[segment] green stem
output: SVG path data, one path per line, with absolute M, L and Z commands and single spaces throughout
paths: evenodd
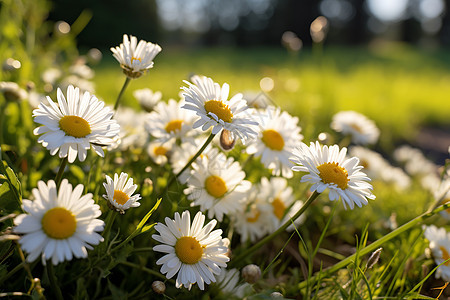
M 54 272 L 54 268 L 52 263 L 51 260 L 48 260 L 47 263 L 47 273 L 50 283 L 52 289 L 56 297 L 56 299 L 61 300 L 63 300 L 64 299 L 61 291 L 57 283 L 57 280 Z
M 445 209 L 449 208 L 450 204 L 446 204 L 430 212 L 426 212 L 403 225 L 367 246 L 356 253 L 344 259 L 331 267 L 323 270 L 318 274 L 298 284 L 298 288 L 301 289 L 306 287 L 308 281 L 315 280 L 319 276 L 322 278 L 327 277 L 333 273 L 345 267 L 354 261 L 357 255 L 362 256 L 372 252 L 378 248 L 383 244 L 396 237 L 402 233 L 412 228 L 422 222 L 426 219 Z
M 176 175 L 171 177 L 168 182 L 166 186 L 165 190 L 163 194 L 165 194 L 175 179 L 179 177 L 185 170 L 189 168 L 192 164 L 203 152 L 206 148 L 211 142 L 215 136 L 215 134 L 211 133 L 210 135 L 203 145 L 198 151 L 182 169 Z
M 136 264 L 126 261 L 120 261 L 119 263 L 130 267 L 138 269 L 155 276 L 160 278 L 164 280 L 167 280 L 167 278 L 162 274 L 161 273 L 145 267 L 141 265 Z
M 128 76 L 127 76 L 125 81 L 122 87 L 121 91 L 120 91 L 115 103 L 114 107 L 114 111 L 117 111 L 118 108 L 120 103 L 120 100 L 123 94 L 131 80 Z
M 108 213 L 108 214 L 105 221 L 106 224 L 103 233 L 104 240 L 102 248 L 106 247 L 109 239 L 109 234 L 110 232 L 116 216 L 118 213 L 115 211 L 111 209 Z
M 269 242 L 282 233 L 298 218 L 303 214 L 303 213 L 318 196 L 321 193 L 314 192 L 308 199 L 304 204 L 300 210 L 289 220 L 274 232 L 238 255 L 237 257 L 232 260 L 234 261 L 228 265 L 232 266 L 236 265 L 241 260 L 246 258 L 265 244 Z
M 6 98 L 4 103 L 0 104 L 0 147 L 4 142 L 4 138 L 3 134 L 4 132 L 4 128 L 3 124 L 4 122 L 4 118 L 6 114 L 6 108 L 8 101 L 7 103 Z
M 55 178 L 56 185 L 58 188 L 61 182 L 63 173 L 68 161 L 68 156 L 67 156 L 63 158 L 60 165 L 59 170 Z

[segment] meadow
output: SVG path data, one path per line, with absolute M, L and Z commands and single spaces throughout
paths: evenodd
M 445 49 L 424 50 L 398 43 L 375 41 L 365 48 L 316 46 L 292 53 L 283 48 L 188 48 L 166 45 L 152 57 L 154 68 L 145 67 L 145 55 L 130 55 L 127 61 L 115 60 L 108 48 L 102 51 L 104 57 L 98 61 L 98 52 L 76 49 L 76 34 L 49 33 L 44 19 L 14 18 L 7 10 L 21 10 L 10 3 L 0 10 L 0 46 L 3 64 L 0 80 L 0 209 L 0 296 L 5 298 L 70 299 L 433 299 L 450 296 L 446 288 L 450 277 L 450 234 L 446 232 L 449 216 L 450 185 L 449 174 L 450 57 Z M 139 100 L 134 92 L 147 88 L 163 94 Z M 368 123 L 377 134 L 369 143 L 360 140 Z M 423 141 L 424 129 L 440 133 L 440 139 Z M 336 117 L 344 110 L 358 112 L 338 123 Z M 354 128 L 351 135 L 339 128 L 338 124 Z M 56 102 L 51 106 L 45 96 Z M 145 51 L 158 47 L 152 44 Z

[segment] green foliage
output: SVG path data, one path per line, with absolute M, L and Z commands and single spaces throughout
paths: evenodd
M 182 81 L 193 73 L 211 76 L 218 82 L 231 84 L 231 93 L 250 92 L 271 101 L 299 118 L 305 141 L 314 141 L 320 132 L 329 132 L 329 144 L 346 142 L 337 134 L 331 132 L 329 125 L 333 114 L 341 110 L 357 110 L 375 121 L 383 132 L 378 147 L 391 160 L 394 147 L 405 140 L 412 140 L 422 126 L 448 126 L 449 102 L 445 100 L 450 91 L 446 71 L 450 61 L 444 52 L 426 53 L 400 44 L 364 49 L 326 48 L 322 56 L 305 50 L 297 57 L 290 56 L 278 49 L 212 49 L 178 50 L 164 49 L 155 61 L 155 67 L 143 77 L 132 81 L 124 94 L 124 104 L 139 111 L 139 105 L 132 95 L 133 90 L 147 87 L 164 92 L 164 100 L 177 97 Z M 377 199 L 362 208 L 344 210 L 340 201 L 330 202 L 326 191 L 307 207 L 305 222 L 290 233 L 283 230 L 253 251 L 253 242 L 241 242 L 229 216 L 217 225 L 231 241 L 232 254 L 229 265 L 239 270 L 249 263 L 257 264 L 262 269 L 262 278 L 245 289 L 244 299 L 271 299 L 271 292 L 280 292 L 287 298 L 320 299 L 431 299 L 439 293 L 434 288 L 445 285 L 442 281 L 434 279 L 434 262 L 425 255 L 428 242 L 423 240 L 423 224 L 431 223 L 446 226 L 447 222 L 437 215 L 446 207 L 434 209 L 439 203 L 430 189 L 424 189 L 419 176 L 412 178 L 412 185 L 406 189 L 396 189 L 392 184 L 377 178 L 372 182 Z M 168 279 L 160 273 L 156 261 L 162 256 L 152 250 L 156 243 L 151 237 L 156 223 L 185 210 L 196 212 L 183 192 L 186 186 L 176 181 L 170 166 L 157 164 L 148 154 L 145 148 L 131 146 L 126 150 L 106 152 L 104 159 L 89 153 L 85 161 L 72 163 L 61 173 L 73 186 L 84 184 L 83 194 L 92 193 L 103 214 L 100 218 L 107 223 L 103 232 L 104 242 L 90 250 L 88 259 L 75 259 L 56 265 L 57 283 L 66 297 L 76 299 L 210 299 L 237 299 L 241 297 L 225 292 L 214 283 L 202 292 L 194 285 L 191 291 L 175 288 L 175 278 Z M 32 189 L 37 187 L 37 181 L 55 179 L 61 159 L 48 153 L 33 134 L 32 107 L 30 98 L 11 103 L 0 93 L 0 238 L 0 295 L 7 297 L 18 291 L 32 298 L 53 297 L 54 287 L 41 262 L 26 263 L 16 240 L 20 237 L 12 231 L 14 215 L 22 213 L 22 199 L 33 199 Z M 88 58 L 77 55 L 76 36 L 93 16 L 87 11 L 78 15 L 69 34 L 60 35 L 46 18 L 51 3 L 43 0 L 2 0 L 0 8 L 0 61 L 11 58 L 21 61 L 21 67 L 16 70 L 1 69 L 0 80 L 17 82 L 21 86 L 54 97 L 55 91 L 76 61 L 88 62 Z M 103 199 L 105 176 L 127 172 L 139 186 L 141 206 L 120 215 L 108 207 L 107 200 Z M 114 103 L 124 79 L 119 65 L 105 52 L 106 58 L 95 69 L 96 95 L 110 104 Z M 240 161 L 248 179 L 253 183 L 272 176 L 259 159 L 245 153 L 243 145 L 239 144 L 226 155 Z M 297 173 L 289 182 L 297 199 L 307 200 L 309 185 L 300 182 L 301 174 Z M 42 78 L 42 73 L 50 67 L 57 67 L 64 75 L 50 86 Z M 150 287 L 154 280 L 163 280 L 167 287 L 164 295 L 158 295 Z M 274 80 L 274 89 L 261 93 L 260 81 L 265 76 Z M 369 255 L 382 246 L 379 262 L 368 264 Z

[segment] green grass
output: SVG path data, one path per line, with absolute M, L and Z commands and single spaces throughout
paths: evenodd
M 375 121 L 382 131 L 381 143 L 385 148 L 392 144 L 394 139 L 413 140 L 421 126 L 435 126 L 447 128 L 450 124 L 449 118 L 450 110 L 450 56 L 444 50 L 432 52 L 421 51 L 402 44 L 387 44 L 368 48 L 325 48 L 322 54 L 305 50 L 295 57 L 280 48 L 253 48 L 239 49 L 223 48 L 201 49 L 165 49 L 156 57 L 154 68 L 141 78 L 132 81 L 125 95 L 124 104 L 138 108 L 138 104 L 132 95 L 133 90 L 146 87 L 162 91 L 165 99 L 177 98 L 184 80 L 191 74 L 202 74 L 212 78 L 217 82 L 230 84 L 231 94 L 251 92 L 255 95 L 261 92 L 259 82 L 264 76 L 274 79 L 274 89 L 267 93 L 268 98 L 292 114 L 298 115 L 306 137 L 312 139 L 321 131 L 328 131 L 332 116 L 340 110 L 354 110 L 364 114 Z M 125 78 L 114 59 L 105 50 L 103 63 L 95 67 L 97 95 L 112 104 Z

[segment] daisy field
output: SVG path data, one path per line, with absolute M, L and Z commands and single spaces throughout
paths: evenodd
M 88 13 L 79 15 L 78 23 L 55 22 L 48 18 L 47 1 L 18 1 L 7 0 L 0 3 L 0 144 L 0 298 L 75 299 L 443 299 L 450 296 L 450 225 L 450 141 L 448 135 L 450 108 L 446 53 L 437 51 L 434 56 L 409 46 L 386 43 L 387 50 L 342 48 L 320 44 L 311 24 L 312 46 L 295 53 L 283 42 L 272 48 L 215 48 L 177 47 L 161 38 L 124 30 L 109 47 L 90 48 L 78 47 L 77 31 L 88 30 Z

